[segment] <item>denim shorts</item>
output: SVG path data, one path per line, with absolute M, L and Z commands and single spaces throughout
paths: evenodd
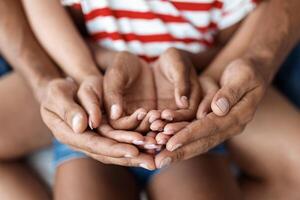
M 80 152 L 76 151 L 72 149 L 66 145 L 61 143 L 54 139 L 53 141 L 54 153 L 54 160 L 53 164 L 55 168 L 67 161 L 75 159 L 83 158 L 87 157 L 86 155 Z M 160 170 L 148 170 L 143 168 L 137 167 L 130 167 L 129 170 L 134 176 L 137 180 L 140 185 L 143 186 L 148 182 L 153 175 L 157 174 Z M 224 155 L 227 152 L 224 144 L 221 144 L 216 147 L 209 152 L 212 153 Z
M 283 64 L 274 81 L 275 86 L 284 94 L 289 98 L 291 102 L 292 102 L 300 108 L 300 45 L 298 45 L 291 53 L 284 64 Z M 71 149 L 67 146 L 58 142 L 59 141 L 53 140 L 54 152 L 54 166 L 57 166 L 68 160 L 87 157 L 85 155 L 79 152 L 75 151 Z M 146 184 L 150 179 L 153 175 L 159 172 L 159 170 L 150 171 L 142 168 L 129 168 L 130 172 L 132 172 L 140 184 Z M 0 76 L 6 74 L 11 70 L 8 64 L 0 57 Z M 224 144 L 218 146 L 211 151 L 213 153 L 223 154 L 227 152 Z

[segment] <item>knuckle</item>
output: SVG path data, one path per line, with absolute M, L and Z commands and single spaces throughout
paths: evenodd
M 226 95 L 228 98 L 231 104 L 235 104 L 235 102 L 237 102 L 240 98 L 240 93 L 237 88 L 227 87 L 226 90 L 227 95 L 226 93 Z
M 183 160 L 185 156 L 185 152 L 181 149 L 177 149 L 179 150 L 176 150 L 175 157 L 174 156 L 175 160 L 173 161 L 178 161 Z

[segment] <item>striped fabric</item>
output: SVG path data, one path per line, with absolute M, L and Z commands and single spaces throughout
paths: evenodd
M 238 22 L 254 9 L 256 4 L 254 0 L 157 0 L 80 0 L 65 0 L 63 3 L 81 8 L 84 14 L 88 31 L 93 39 L 100 45 L 107 48 L 118 51 L 127 50 L 141 57 L 150 62 L 154 60 L 165 50 L 170 47 L 174 47 L 197 53 L 205 50 L 213 45 L 215 36 L 218 31 L 226 28 Z

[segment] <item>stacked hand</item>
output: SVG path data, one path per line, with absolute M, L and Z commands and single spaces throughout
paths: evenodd
M 192 157 L 205 152 L 235 134 L 240 132 L 253 115 L 256 106 L 263 95 L 266 85 L 255 70 L 246 63 L 240 62 L 233 63 L 224 70 L 220 84 L 208 75 L 202 76 L 198 79 L 193 66 L 183 51 L 172 48 L 162 54 L 156 62 L 150 65 L 133 54 L 126 52 L 115 53 L 107 68 L 103 83 L 103 101 L 101 97 L 101 81 L 95 82 L 87 87 L 83 87 L 83 83 L 79 83 L 79 88 L 84 88 L 92 93 L 83 93 L 80 97 L 76 82 L 65 79 L 57 80 L 50 84 L 41 108 L 43 119 L 58 140 L 102 162 L 126 166 L 139 166 L 149 169 L 161 168 L 175 161 Z M 107 115 L 100 124 L 101 117 L 100 110 L 102 101 Z M 82 124 L 74 124 L 74 116 L 79 113 L 82 117 Z M 91 130 L 82 132 L 87 125 L 87 121 L 92 122 Z M 80 133 L 76 133 L 75 126 L 80 127 Z M 204 96 L 200 104 L 201 96 L 203 90 Z M 97 93 L 93 88 L 100 88 Z M 84 111 L 79 105 L 83 105 Z

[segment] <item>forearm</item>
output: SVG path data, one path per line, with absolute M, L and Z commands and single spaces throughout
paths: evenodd
M 60 74 L 55 65 L 47 55 L 38 43 L 33 34 L 30 28 L 23 11 L 21 4 L 19 0 L 12 0 L 8 1 L 0 1 L 0 51 L 2 56 L 11 64 L 13 68 L 23 76 L 27 80 L 33 91 L 38 100 L 42 94 L 42 89 L 46 86 L 49 81 L 55 78 L 60 77 Z
M 239 58 L 243 59 L 257 68 L 266 80 L 270 82 L 282 62 L 291 49 L 299 39 L 299 15 L 297 10 L 300 6 L 299 1 L 295 0 L 284 1 L 278 0 L 271 0 L 260 4 L 258 8 L 252 13 L 248 17 L 241 26 L 238 31 L 231 40 L 224 48 L 211 64 L 205 72 L 205 74 L 209 74 L 218 80 L 226 66 L 232 61 Z
M 52 57 L 68 76 L 70 76 L 80 83 L 85 76 L 100 74 L 98 70 L 90 52 L 82 37 L 80 35 L 72 22 L 58 0 L 45 1 L 35 0 L 23 0 L 23 3 L 30 22 L 35 33 L 41 43 Z

